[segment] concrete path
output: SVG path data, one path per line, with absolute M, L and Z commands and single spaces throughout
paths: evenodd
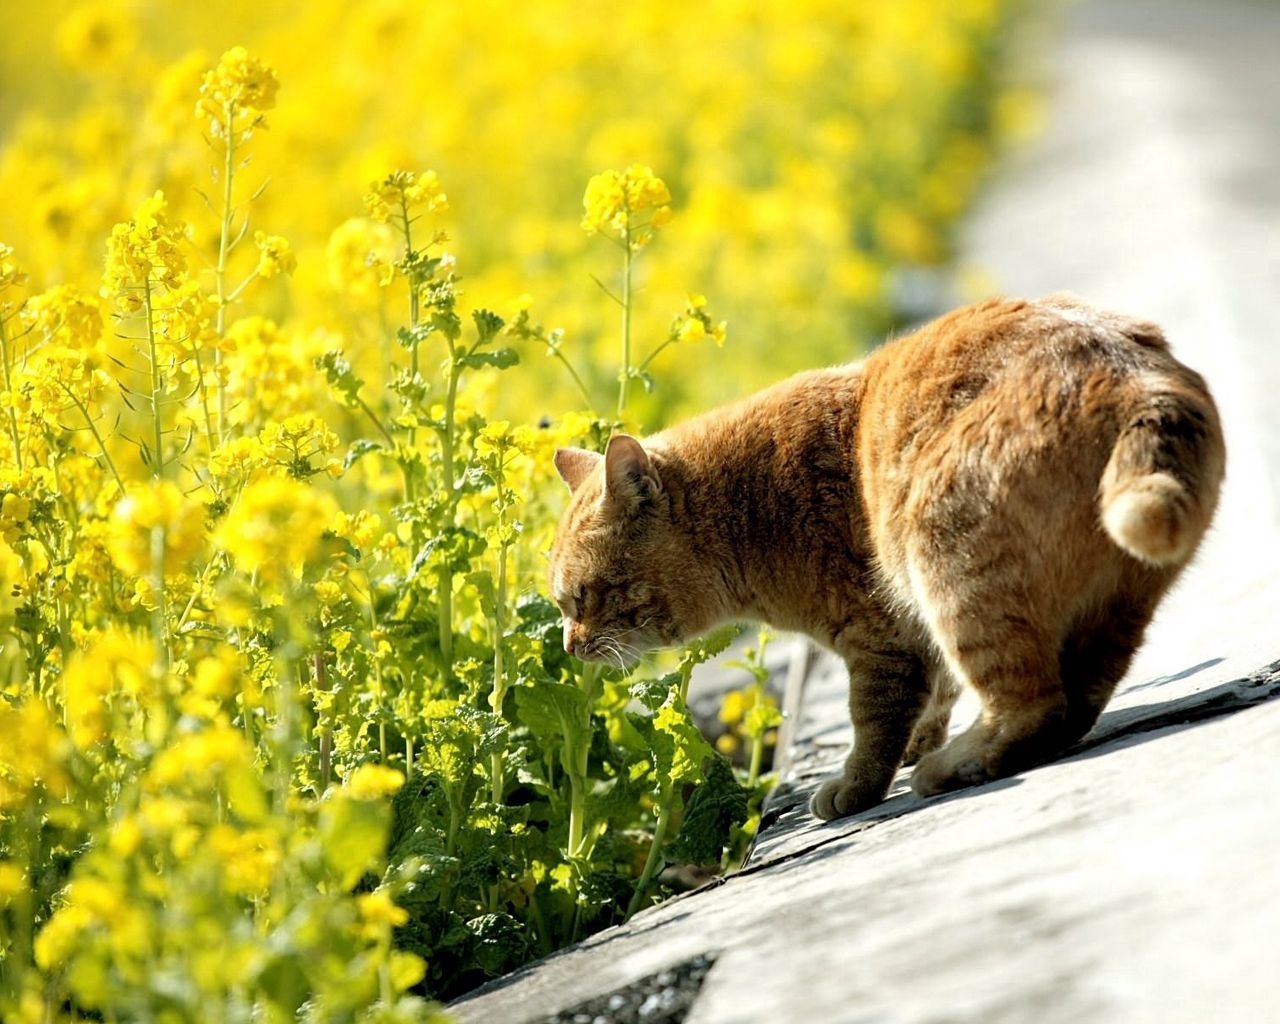
M 825 826 L 810 819 L 803 805 L 819 778 L 835 769 L 849 740 L 842 669 L 827 656 L 816 658 L 808 675 L 786 771 L 747 869 L 711 888 L 677 899 L 497 983 L 452 1007 L 464 1022 L 686 1020 L 691 1024 L 767 1022 L 1247 1022 L 1280 1021 L 1274 962 L 1280 919 L 1280 476 L 1280 16 L 1280 7 L 1240 0 L 1094 0 L 1067 8 L 1044 136 L 1013 162 L 972 224 L 965 251 L 1007 294 L 1036 295 L 1062 289 L 1163 323 L 1178 355 L 1207 374 L 1225 415 L 1229 454 L 1228 480 L 1219 519 L 1197 565 L 1166 604 L 1134 669 L 1095 731 L 1069 756 L 1050 766 L 944 799 L 919 801 L 900 778 L 888 802 L 863 815 Z

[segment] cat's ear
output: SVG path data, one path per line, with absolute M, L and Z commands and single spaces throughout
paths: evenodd
M 630 504 L 640 499 L 654 495 L 661 491 L 661 482 L 648 455 L 636 439 L 626 434 L 616 434 L 609 439 L 605 455 L 605 496 L 607 500 L 620 501 Z
M 572 491 L 576 491 L 583 481 L 600 462 L 602 458 L 598 453 L 578 448 L 561 448 L 556 450 L 553 461 L 558 473 Z

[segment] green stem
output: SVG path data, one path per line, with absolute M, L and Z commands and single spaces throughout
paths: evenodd
M 631 239 L 631 227 L 629 216 L 623 239 L 624 251 L 622 306 L 622 363 L 619 379 L 619 390 L 617 410 L 617 418 L 621 421 L 627 402 L 628 388 L 632 373 L 631 360 L 631 321 L 633 249 Z
M 157 606 L 152 613 L 152 628 L 156 650 L 157 668 L 162 672 L 167 669 L 169 663 L 167 627 L 167 604 L 164 584 L 166 533 L 164 525 L 158 525 L 151 528 L 151 547 L 152 585 Z
M 359 408 L 366 414 L 387 443 L 390 448 L 394 449 L 396 444 L 394 438 L 369 404 L 357 394 L 355 399 Z
M 569 859 L 575 859 L 579 856 L 583 843 L 585 816 L 585 773 L 581 774 L 575 771 L 569 771 L 570 791 L 570 811 L 568 845 L 567 852 Z
M 163 450 L 163 435 L 162 412 L 163 386 L 152 304 L 151 282 L 149 275 L 144 279 L 144 307 L 146 315 L 151 377 L 151 403 L 153 426 L 153 438 L 155 447 L 153 455 L 153 476 L 158 480 L 163 480 L 165 475 L 165 460 Z
M 65 392 L 83 416 L 103 456 L 104 461 L 117 485 L 123 493 L 125 485 L 110 456 L 103 439 L 85 404 L 78 398 L 64 382 L 58 382 Z
M 217 305 L 215 329 L 218 339 L 225 337 L 226 310 L 231 298 L 228 294 L 226 283 L 228 258 L 232 247 L 232 226 L 234 214 L 233 199 L 233 181 L 235 169 L 235 160 L 236 137 L 234 127 L 235 108 L 233 103 L 228 103 L 226 110 L 225 158 L 223 168 L 223 202 L 220 232 L 218 260 L 215 271 Z M 220 442 L 225 431 L 227 411 L 227 400 L 226 391 L 219 382 L 217 436 Z M 223 357 L 220 347 L 215 349 L 215 371 L 220 383 Z
M 453 341 L 449 339 L 449 367 L 443 428 L 441 433 L 442 486 L 446 499 L 446 514 L 450 525 L 454 525 L 457 497 L 455 491 L 454 464 L 454 452 L 456 405 L 461 369 Z M 438 593 L 438 632 L 445 677 L 452 678 L 453 652 L 452 615 L 452 568 L 445 564 L 439 570 Z
M 582 665 L 581 687 L 588 697 L 589 705 L 593 704 L 599 695 L 603 670 L 603 664 L 596 662 L 589 662 Z
M 217 560 L 216 556 L 208 561 L 193 585 L 193 591 L 179 619 L 174 627 L 174 635 L 180 635 L 185 626 L 196 603 L 202 593 L 208 575 L 215 565 Z
M 418 283 L 414 275 L 414 271 L 407 276 L 410 302 L 410 378 L 416 380 L 419 375 L 419 345 L 417 331 L 421 313 Z M 401 192 L 401 217 L 405 242 L 405 258 L 407 266 L 412 270 L 416 263 L 412 246 L 411 227 L 407 200 Z M 406 472 L 404 478 L 406 501 L 413 501 L 416 489 L 416 481 Z M 416 448 L 417 438 L 416 426 L 410 426 L 408 433 L 408 445 L 411 451 Z
M 197 385 L 205 426 L 206 441 L 209 454 L 213 453 L 218 444 L 214 432 L 212 419 L 204 377 L 204 371 L 198 346 L 193 346 L 192 352 L 196 367 Z
M 8 344 L 7 320 L 0 315 L 0 367 L 3 367 L 5 390 L 12 395 L 12 385 L 10 373 L 10 356 Z M 9 430 L 14 450 L 15 465 L 21 472 L 23 468 L 21 446 L 15 409 L 12 403 L 8 409 Z
M 448 794 L 449 820 L 446 842 L 446 855 L 452 857 L 456 851 L 458 834 L 460 829 L 463 813 L 460 803 L 451 790 Z
M 494 634 L 493 687 L 490 702 L 493 713 L 501 718 L 507 687 L 505 667 L 505 645 L 508 544 L 502 543 L 499 547 L 493 623 Z M 504 766 L 504 752 L 495 750 L 491 758 L 491 784 L 494 803 L 502 803 L 505 789 Z M 504 524 L 505 514 L 505 496 L 503 482 L 503 464 L 498 466 L 496 489 L 497 526 L 500 533 Z
M 748 789 L 753 789 L 756 785 L 759 778 L 765 744 L 763 736 L 752 735 L 751 740 L 751 752 L 748 776 L 746 784 Z
M 374 679 L 376 707 L 379 720 L 379 751 L 380 763 L 385 766 L 388 760 L 387 749 L 386 726 L 384 708 L 384 681 L 383 677 L 381 659 L 375 653 L 374 664 Z M 371 632 L 376 634 L 379 629 L 373 587 L 369 587 L 369 607 Z
M 628 919 L 634 915 L 643 905 L 648 889 L 657 870 L 661 857 L 661 850 L 670 823 L 672 803 L 671 785 L 667 784 L 662 787 L 659 804 L 661 808 L 646 861 L 626 913 Z
M 668 337 L 647 356 L 637 368 L 637 373 L 643 372 L 653 361 L 660 353 L 673 344 L 675 339 Z
M 578 373 L 566 357 L 562 353 L 557 346 L 552 349 L 554 355 L 566 369 L 586 402 L 587 408 L 594 416 L 595 404 L 588 389 Z
M 328 788 L 330 780 L 333 736 L 331 727 L 326 723 L 319 738 L 319 762 L 318 767 L 320 792 L 324 793 Z M 315 689 L 320 692 L 327 692 L 329 688 L 323 651 L 317 649 L 313 658 Z
M 678 669 L 679 675 L 679 693 L 680 701 L 687 705 L 688 691 L 694 666 L 691 660 L 681 663 Z

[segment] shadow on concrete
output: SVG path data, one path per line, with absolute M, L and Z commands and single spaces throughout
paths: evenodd
M 777 787 L 766 808 L 756 844 L 746 864 L 737 874 L 750 873 L 779 865 L 806 863 L 845 851 L 859 833 L 940 803 L 974 799 L 1021 784 L 1020 775 L 926 799 L 917 798 L 909 789 L 910 771 L 900 773 L 887 800 L 861 814 L 818 824 L 808 813 L 808 798 L 824 776 L 790 780 Z M 1066 761 L 1095 757 L 1152 740 L 1280 698 L 1280 661 L 1245 676 L 1193 694 L 1161 702 L 1104 712 L 1090 735 L 1041 768 Z M 1161 677 L 1129 690 L 1150 688 L 1185 679 L 1219 664 L 1225 659 L 1215 657 L 1173 675 Z
M 1222 657 L 1215 657 L 1174 674 L 1157 677 L 1147 682 L 1125 688 L 1125 693 L 1137 692 L 1159 687 L 1174 682 L 1184 680 L 1222 663 L 1226 659 Z

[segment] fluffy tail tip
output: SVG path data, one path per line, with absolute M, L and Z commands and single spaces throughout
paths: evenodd
M 1122 488 L 1104 501 L 1103 523 L 1110 536 L 1120 547 L 1135 558 L 1153 565 L 1172 565 L 1188 560 L 1198 544 L 1203 530 L 1198 518 L 1193 512 L 1191 497 L 1184 485 L 1169 474 L 1157 472 L 1127 481 Z

